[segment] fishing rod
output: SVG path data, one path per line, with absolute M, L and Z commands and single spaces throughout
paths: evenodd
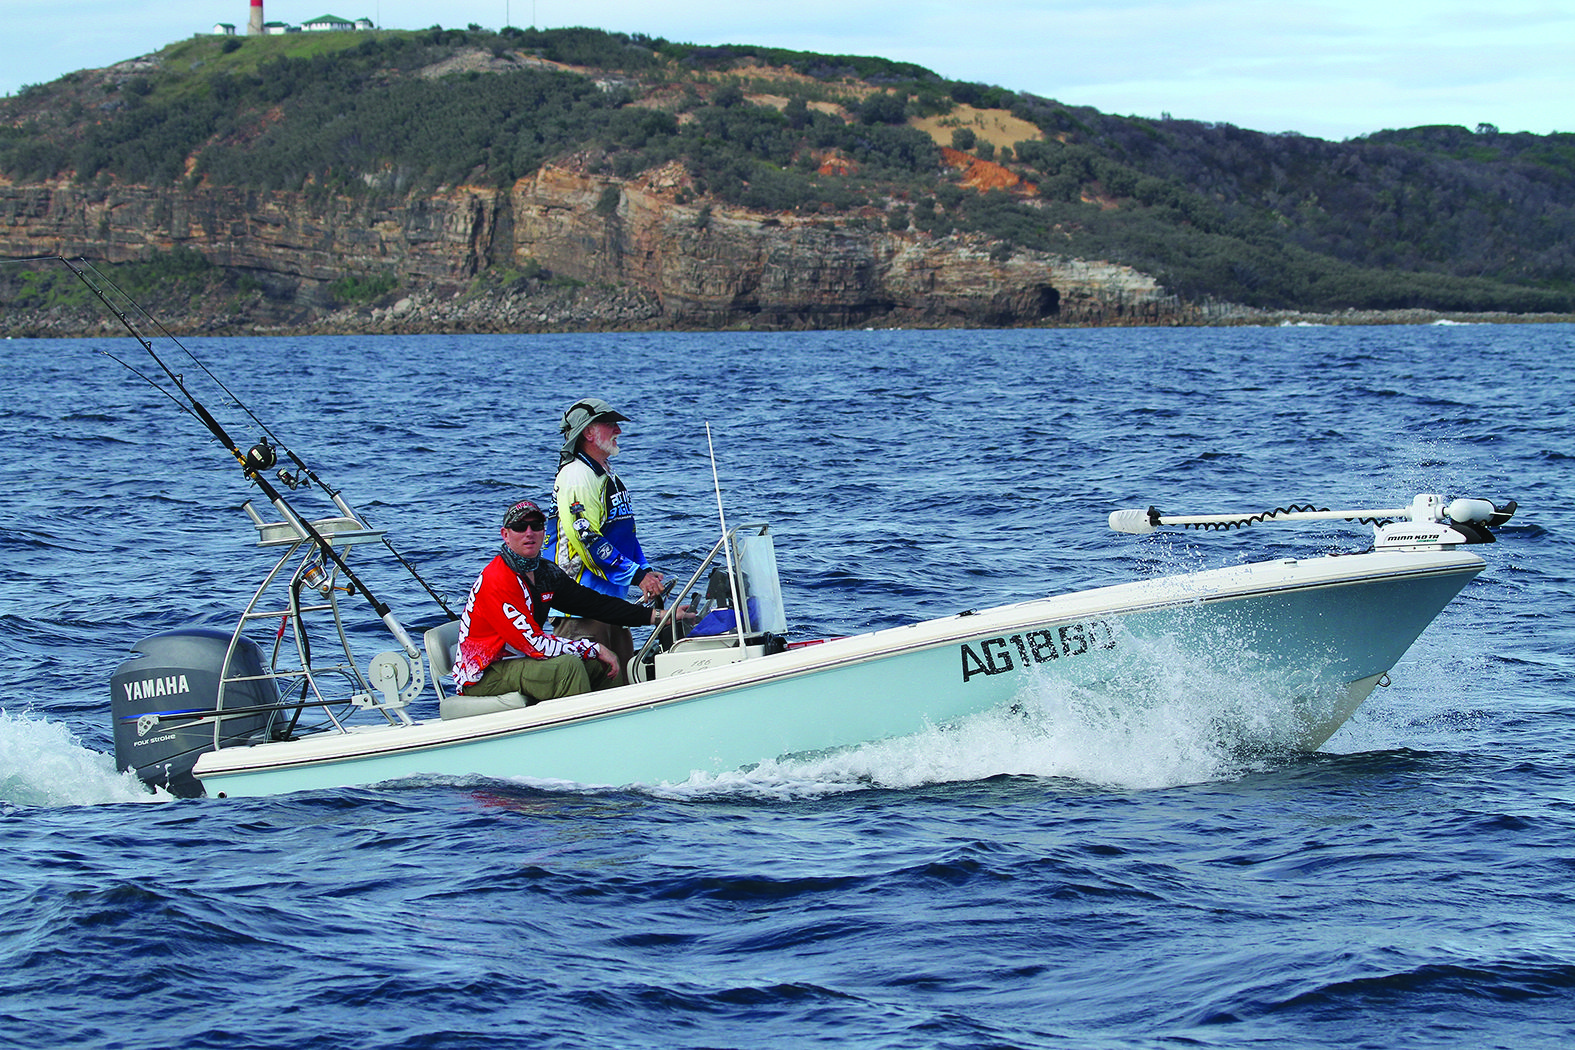
M 419 658 L 421 652 L 385 603 L 374 594 L 348 565 L 330 541 L 292 507 L 264 473 L 277 464 L 274 448 L 266 436 L 244 453 L 222 425 L 188 388 L 182 375 L 171 369 L 129 317 L 79 268 L 63 256 L 56 256 L 118 319 L 185 399 L 185 405 L 153 380 L 132 369 L 200 421 L 241 466 L 246 477 L 259 488 L 267 499 L 287 517 L 300 534 L 311 541 L 325 559 L 331 562 L 366 599 L 410 658 Z M 351 517 L 359 519 L 335 496 L 335 503 Z M 117 287 L 116 292 L 136 304 Z
M 169 330 L 104 275 L 81 259 L 94 274 L 120 296 L 163 336 L 173 343 L 224 393 L 231 403 L 248 417 L 263 432 L 264 440 L 260 443 L 275 453 L 283 452 L 297 468 L 294 474 L 281 468 L 275 476 L 292 490 L 314 484 L 327 495 L 346 516 L 359 519 L 370 528 L 376 528 L 364 515 L 351 509 L 338 490 L 326 483 L 312 468 L 275 434 L 265 421 L 260 418 Z M 384 534 L 380 539 L 384 546 L 406 571 L 414 578 L 450 619 L 458 618 L 444 599 Z M 130 320 L 110 302 L 85 274 L 64 257 L 56 256 L 69 269 L 113 312 L 157 361 L 149 342 L 135 330 Z M 169 396 L 167 391 L 123 361 L 106 354 Z M 272 469 L 272 463 L 262 469 Z M 182 386 L 182 393 L 190 394 Z

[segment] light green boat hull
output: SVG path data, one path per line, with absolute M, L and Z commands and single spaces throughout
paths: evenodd
M 591 785 L 661 784 L 743 768 L 778 757 L 852 746 L 941 726 L 1019 699 L 1031 683 L 1106 690 L 1106 703 L 1138 702 L 1136 684 L 1163 662 L 1179 661 L 1229 677 L 1263 683 L 1293 709 L 1293 716 L 1266 746 L 1317 749 L 1343 724 L 1434 618 L 1485 563 L 1473 554 L 1446 550 L 1389 552 L 1255 564 L 1064 595 L 832 641 L 696 672 L 496 714 L 377 727 L 225 749 L 201 756 L 194 771 L 209 795 L 236 797 L 371 784 L 419 775 L 517 777 Z

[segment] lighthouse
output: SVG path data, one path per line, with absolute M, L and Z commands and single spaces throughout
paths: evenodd
M 247 35 L 264 35 L 263 0 L 250 0 L 250 13 L 247 31 Z

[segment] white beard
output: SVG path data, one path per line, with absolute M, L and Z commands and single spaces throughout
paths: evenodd
M 610 458 L 619 453 L 618 436 L 609 434 L 599 439 L 593 439 L 591 444 L 606 457 Z

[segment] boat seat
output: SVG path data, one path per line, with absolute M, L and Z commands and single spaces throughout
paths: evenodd
M 530 700 L 521 692 L 482 696 L 452 695 L 445 692 L 443 681 L 450 675 L 456 657 L 460 623 L 456 619 L 423 632 L 423 640 L 433 678 L 433 684 L 440 701 L 440 717 L 444 720 L 524 708 Z

